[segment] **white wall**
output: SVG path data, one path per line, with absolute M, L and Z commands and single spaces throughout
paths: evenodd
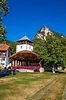
M 6 67 L 10 62 L 10 60 L 8 56 L 10 52 L 10 56 L 11 54 L 10 49 L 9 49 L 5 52 L 1 54 L 6 54 L 6 56 L 5 57 L 0 57 L 0 66 Z M 4 58 L 4 61 L 3 59 Z
M 16 48 L 16 52 L 23 51 L 21 50 L 26 50 L 33 51 L 33 46 L 32 46 L 28 44 L 20 44 L 22 45 L 17 45 Z
M 6 63 L 6 58 L 4 57 L 0 57 L 0 66 L 1 66 L 5 67 Z M 4 59 L 4 60 L 3 61 L 3 59 Z
M 11 55 L 11 52 L 9 48 L 6 53 L 6 60 L 5 58 L 6 62 L 6 67 L 10 62 L 9 56 Z

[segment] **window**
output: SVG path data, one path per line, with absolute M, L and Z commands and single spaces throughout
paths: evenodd
M 0 46 L 1 49 L 3 47 L 1 46 Z
M 22 49 L 22 45 L 20 48 Z
M 3 47 L 6 48 L 6 46 Z
M 5 58 L 2 58 L 2 61 L 5 61 Z

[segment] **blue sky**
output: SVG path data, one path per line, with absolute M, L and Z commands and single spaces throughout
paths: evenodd
M 6 29 L 8 33 L 6 35 L 7 39 L 8 39 L 15 42 L 19 39 L 23 37 L 26 33 L 26 36 L 32 40 L 34 37 L 37 31 L 41 29 L 41 27 L 45 25 L 49 27 L 51 29 L 57 32 L 62 33 L 66 36 L 66 0 L 7 0 L 8 2 L 10 12 L 6 15 L 7 16 L 3 18 L 3 25 L 7 26 L 6 27 Z

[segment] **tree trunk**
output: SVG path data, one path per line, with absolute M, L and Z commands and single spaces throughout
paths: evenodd
M 55 73 L 55 67 L 53 65 L 52 72 L 53 73 Z

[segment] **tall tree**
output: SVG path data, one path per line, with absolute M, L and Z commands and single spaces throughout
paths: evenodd
M 2 25 L 3 16 L 7 16 L 5 15 L 9 12 L 8 5 L 8 4 L 6 0 L 0 0 L 0 40 L 3 39 L 5 39 L 5 35 L 7 32 L 6 31 L 6 27 Z
M 47 67 L 47 65 L 53 68 L 57 68 L 59 66 L 66 67 L 66 38 L 62 38 L 60 39 L 54 36 L 47 36 L 46 41 L 37 39 L 35 40 L 34 41 L 34 51 L 39 54 L 39 58 L 44 62 L 44 66 L 45 64 Z
M 47 51 L 46 42 L 46 41 L 39 39 L 35 39 L 34 42 L 34 50 L 37 54 L 38 52 L 39 57 L 38 55 L 39 59 L 42 59 L 40 60 L 44 63 L 42 63 L 43 65 L 41 66 L 47 65 L 48 61 L 48 57 L 49 55 Z
M 63 62 L 62 64 L 65 68 L 66 66 L 66 37 L 65 37 L 61 39 L 61 48 L 63 56 Z
M 55 37 L 51 37 L 51 36 L 47 38 L 47 48 L 49 55 L 50 53 L 50 58 L 51 58 L 49 62 L 50 64 L 51 62 L 51 66 L 55 66 L 53 67 L 57 66 L 58 63 L 59 65 L 62 60 L 63 55 L 62 54 L 61 47 L 61 43 L 60 39 L 59 39 Z

